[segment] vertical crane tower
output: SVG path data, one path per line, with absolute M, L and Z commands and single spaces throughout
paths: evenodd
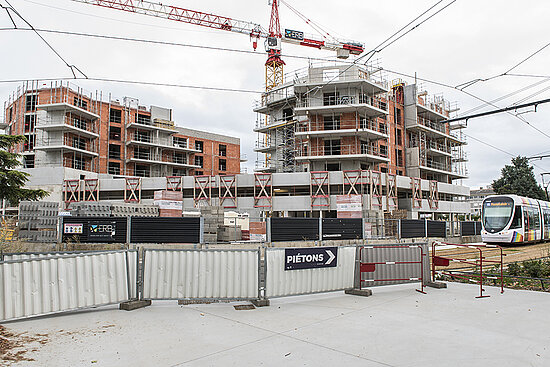
M 265 72 L 266 92 L 283 84 L 283 68 L 285 64 L 281 57 L 281 46 L 283 42 L 325 50 L 336 51 L 338 58 L 348 58 L 350 54 L 359 55 L 364 51 L 363 45 L 359 42 L 339 40 L 333 37 L 326 37 L 318 38 L 306 35 L 302 32 L 286 29 L 283 36 L 280 25 L 279 16 L 279 4 L 282 0 L 271 0 L 271 14 L 269 27 L 267 31 L 259 24 L 247 21 L 238 20 L 231 18 L 173 6 L 141 0 L 71 0 L 71 1 L 93 5 L 176 21 L 227 31 L 249 35 L 254 49 L 256 50 L 259 38 L 266 39 L 266 50 L 268 54 L 268 58 L 265 64 Z

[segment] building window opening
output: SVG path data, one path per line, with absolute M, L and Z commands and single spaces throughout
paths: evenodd
M 109 129 L 109 138 L 112 140 L 120 141 L 121 139 L 121 129 L 120 127 L 110 126 Z
M 114 175 L 119 175 L 120 173 L 120 163 L 118 162 L 109 162 L 108 169 L 108 173 Z
M 113 144 L 109 144 L 109 159 L 120 159 L 121 155 L 121 146 L 119 145 Z
M 115 123 L 121 123 L 121 121 L 122 111 L 117 109 L 112 109 L 111 107 L 110 112 L 110 117 L 109 121 Z
M 324 130 L 339 130 L 340 128 L 340 117 L 338 116 L 324 116 L 324 122 L 323 120 L 324 126 Z
M 204 150 L 204 143 L 201 141 L 196 140 L 195 143 L 195 149 L 201 152 L 201 154 Z
M 34 132 L 36 119 L 36 115 L 25 115 L 25 124 L 24 128 L 26 133 L 30 132 Z
M 227 149 L 226 145 L 219 144 L 219 156 L 226 157 L 227 155 Z
M 80 98 L 76 97 L 74 97 L 73 101 L 73 105 L 74 105 L 80 108 L 87 110 L 88 102 Z
M 226 159 L 219 159 L 219 171 L 226 171 Z
M 36 111 L 36 108 L 38 96 L 36 95 L 27 95 L 26 98 L 26 112 L 32 112 Z
M 198 166 L 202 168 L 204 168 L 203 165 L 203 156 L 195 156 L 194 162 L 196 166 Z

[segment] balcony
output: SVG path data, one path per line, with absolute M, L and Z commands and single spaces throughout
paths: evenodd
M 295 136 L 298 137 L 333 137 L 356 136 L 363 138 L 367 138 L 371 140 L 382 139 L 388 139 L 386 121 L 381 122 L 375 119 L 362 119 L 357 121 L 356 128 L 348 128 L 349 124 L 344 125 L 344 120 L 340 123 L 326 126 L 328 125 L 323 122 L 317 123 L 310 123 L 307 125 L 297 125 Z M 346 126 L 345 128 L 341 128 L 342 125 Z
M 429 160 L 425 162 L 421 162 L 420 167 L 422 169 L 437 173 L 444 174 L 448 175 L 454 178 L 467 178 L 467 172 L 459 167 L 446 163 Z
M 135 151 L 131 151 L 129 155 L 129 161 L 137 163 L 157 164 L 173 166 L 181 167 L 186 168 L 192 168 L 194 169 L 201 167 L 193 164 L 188 164 L 186 157 L 170 156 L 163 156 L 151 153 Z
M 386 152 L 381 151 L 377 146 L 362 144 L 356 144 L 354 145 L 346 145 L 329 147 L 320 146 L 307 148 L 305 147 L 297 150 L 295 159 L 305 161 L 340 159 L 361 160 L 365 160 L 378 163 L 385 163 L 390 161 Z
M 55 119 L 49 118 L 43 119 L 39 119 L 36 128 L 47 131 L 62 131 L 66 130 L 75 132 L 79 135 L 84 136 L 90 138 L 95 138 L 99 137 L 96 124 L 94 122 L 82 120 L 74 117 L 64 116 L 64 119 Z
M 272 106 L 278 103 L 286 102 L 290 100 L 295 98 L 294 86 L 283 86 L 272 90 L 262 95 L 261 100 L 258 104 L 254 109 L 254 112 L 264 113 L 268 112 L 268 106 Z
M 53 111 L 60 111 L 69 112 L 75 115 L 91 120 L 95 120 L 100 118 L 100 116 L 87 110 L 65 102 L 60 102 L 62 103 L 41 104 L 37 106 L 37 109 L 43 110 L 48 112 Z
M 270 140 L 266 141 L 256 141 L 255 144 L 254 150 L 255 152 L 264 153 L 270 152 L 276 150 L 276 145 L 272 144 Z
M 270 130 L 283 127 L 287 125 L 291 125 L 296 123 L 296 121 L 292 119 L 288 120 L 289 119 L 284 119 L 274 120 L 270 118 L 268 118 L 268 119 L 256 121 L 256 125 L 253 131 L 256 132 L 266 133 Z
M 444 120 L 448 119 L 450 107 L 450 103 L 442 98 L 433 97 L 429 98 L 426 96 L 422 97 L 418 97 L 416 106 L 417 106 L 418 113 L 428 117 L 430 119 L 436 121 Z
M 451 150 L 450 146 L 440 143 L 433 141 L 428 141 L 426 144 L 427 151 L 433 155 L 451 156 Z
M 456 144 L 464 144 L 464 142 L 458 138 L 456 132 L 450 133 L 447 128 L 447 123 L 443 121 L 441 122 L 437 122 L 424 118 L 418 115 L 416 121 L 412 121 L 412 123 L 406 125 L 406 129 L 422 131 L 431 138 L 436 139 L 445 138 Z
M 64 136 L 63 139 L 53 139 L 47 138 L 37 141 L 37 145 L 35 146 L 35 150 L 53 151 L 54 150 L 66 150 L 75 152 L 83 155 L 95 157 L 99 155 L 97 152 L 97 145 L 95 141 L 85 139 L 81 139 L 74 137 Z
M 312 97 L 306 97 L 298 101 L 295 110 L 297 112 L 304 112 L 308 111 L 314 113 L 334 113 L 357 112 L 368 117 L 373 117 L 385 115 L 388 113 L 387 108 L 387 103 L 379 98 L 367 95 L 361 95 L 357 96 L 352 95 L 348 96 L 334 96 Z
M 174 143 L 173 139 L 169 137 L 168 141 L 164 140 L 158 139 L 149 135 L 133 133 L 129 137 L 129 139 L 126 143 L 126 145 L 146 146 L 155 147 L 160 147 L 166 149 L 170 149 L 177 150 L 185 152 L 194 153 L 199 153 L 200 151 L 194 148 L 187 141 L 185 144 L 181 142 L 177 143 Z
M 127 126 L 129 128 L 136 128 L 150 130 L 158 130 L 169 133 L 177 133 L 173 121 L 169 121 L 158 119 L 151 121 L 149 118 L 142 117 L 130 122 Z
M 67 157 L 63 157 L 63 167 L 71 168 L 81 170 L 90 171 L 94 172 L 94 166 L 95 166 L 91 161 L 85 160 L 80 160 Z
M 300 92 L 305 91 L 317 86 L 332 88 L 336 85 L 341 85 L 347 87 L 361 88 L 364 90 L 368 90 L 370 94 L 384 93 L 388 91 L 388 82 L 381 80 L 375 80 L 370 72 L 357 66 L 349 67 L 348 65 L 342 66 L 335 65 L 329 66 L 325 65 L 321 67 L 314 67 L 308 70 L 306 74 L 300 78 L 296 78 L 295 89 Z
M 266 173 L 271 172 L 275 172 L 276 170 L 276 168 L 274 164 L 270 161 L 256 161 L 254 171 L 259 172 L 264 172 Z

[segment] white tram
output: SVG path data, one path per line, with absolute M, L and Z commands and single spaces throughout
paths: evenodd
M 550 202 L 527 198 L 514 195 L 494 195 L 488 197 L 483 201 L 482 210 L 482 232 L 481 230 L 482 241 L 488 243 L 524 243 L 545 240 L 550 238 Z

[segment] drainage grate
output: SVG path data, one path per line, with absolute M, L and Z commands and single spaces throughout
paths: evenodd
M 235 310 L 250 310 L 255 309 L 255 306 L 251 304 L 247 304 L 245 305 L 234 305 Z

